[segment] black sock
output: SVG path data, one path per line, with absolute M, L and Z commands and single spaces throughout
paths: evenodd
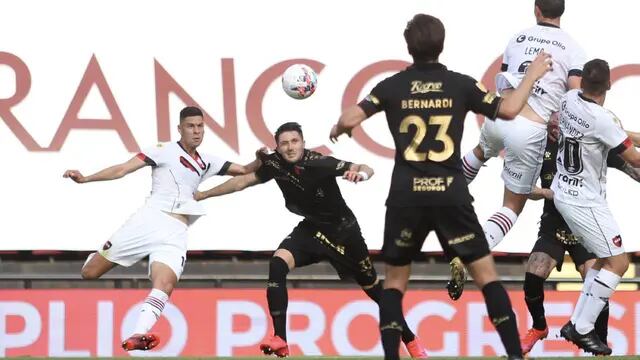
M 545 317 L 545 313 L 543 304 L 544 302 L 544 285 L 545 279 L 527 271 L 525 274 L 524 288 L 525 302 L 533 320 L 533 328 L 539 330 L 543 330 L 547 328 L 547 323 Z
M 485 285 L 482 289 L 483 294 L 487 308 L 488 314 L 500 336 L 502 342 L 508 355 L 513 356 L 522 356 L 522 351 L 520 343 L 516 320 L 508 294 L 502 285 L 498 280 Z
M 274 334 L 286 341 L 286 312 L 288 304 L 288 295 L 286 285 L 286 277 L 289 271 L 287 263 L 279 257 L 272 257 L 269 264 L 269 279 L 267 285 L 267 298 L 270 314 L 272 318 L 274 330 Z
M 376 303 L 380 304 L 380 300 L 383 289 L 381 281 L 372 287 L 368 289 L 363 289 L 366 294 Z M 406 323 L 404 316 L 402 316 L 401 326 L 403 327 L 402 336 L 402 340 L 405 344 L 410 342 L 415 339 L 415 334 L 411 331 Z
M 385 359 L 390 360 L 399 360 L 399 346 L 402 330 L 402 299 L 403 295 L 398 289 L 383 289 L 380 299 L 379 308 L 380 306 L 380 330 L 382 343 L 385 355 Z
M 603 343 L 607 344 L 608 329 L 609 307 L 609 302 L 607 301 L 604 308 L 603 308 L 596 321 L 594 327 L 595 327 L 595 331 L 598 337 Z

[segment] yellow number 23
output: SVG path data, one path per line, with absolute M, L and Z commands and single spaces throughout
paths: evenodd
M 408 133 L 410 125 L 416 126 L 416 132 L 411 142 L 404 152 L 404 158 L 408 161 L 424 161 L 428 159 L 435 162 L 441 162 L 447 160 L 454 152 L 454 144 L 453 140 L 447 133 L 452 117 L 448 115 L 430 116 L 428 123 L 430 125 L 439 125 L 435 138 L 435 140 L 442 142 L 444 146 L 442 151 L 436 151 L 430 150 L 428 152 L 420 152 L 417 150 L 426 136 L 428 127 L 423 118 L 415 115 L 411 115 L 403 119 L 400 124 L 400 133 Z

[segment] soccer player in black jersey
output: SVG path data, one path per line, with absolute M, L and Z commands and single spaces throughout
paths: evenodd
M 330 138 L 334 140 L 343 133 L 349 134 L 352 129 L 377 112 L 384 111 L 396 146 L 395 164 L 389 193 L 385 223 L 383 253 L 386 264 L 386 276 L 380 309 L 380 327 L 386 359 L 399 359 L 398 348 L 402 325 L 402 299 L 409 278 L 411 260 L 419 255 L 425 238 L 431 230 L 435 230 L 444 251 L 450 259 L 458 255 L 466 265 L 485 298 L 489 315 L 499 334 L 510 359 L 521 359 L 522 355 L 515 318 L 508 295 L 498 279 L 494 264 L 482 229 L 478 222 L 462 170 L 460 147 L 465 116 L 469 110 L 493 118 L 497 117 L 513 119 L 523 107 L 535 81 L 544 75 L 552 66 L 549 56 L 543 53 L 532 62 L 522 83 L 508 98 L 503 99 L 487 91 L 484 86 L 468 76 L 451 71 L 437 61 L 443 48 L 445 31 L 440 19 L 419 13 L 407 24 L 404 34 L 408 49 L 414 60 L 413 65 L 379 83 L 364 100 L 357 105 L 346 109 L 331 131 Z
M 304 218 L 282 242 L 270 260 L 267 298 L 275 335 L 259 347 L 266 354 L 274 354 L 280 357 L 289 356 L 286 333 L 286 311 L 288 301 L 286 283 L 286 276 L 292 268 L 305 266 L 327 259 L 337 271 L 341 278 L 353 278 L 371 299 L 379 303 L 383 289 L 370 260 L 368 249 L 355 216 L 345 202 L 336 181 L 337 175 L 355 183 L 369 179 L 375 173 L 367 165 L 351 163 L 305 149 L 302 129 L 298 123 L 284 123 L 275 132 L 276 152 L 261 157 L 262 165 L 256 172 L 234 178 L 214 188 L 194 195 L 197 200 L 239 191 L 251 186 L 274 179 L 281 190 L 288 210 Z M 399 321 L 403 325 L 402 339 L 412 358 L 424 358 L 427 354 L 418 339 L 407 326 L 402 317 Z
M 556 161 L 558 149 L 558 143 L 556 139 L 558 131 L 558 123 L 557 118 L 553 118 L 548 124 L 549 136 L 544 154 L 542 167 L 540 175 L 541 187 L 535 188 L 529 198 L 533 200 L 545 199 L 543 213 L 541 217 L 538 238 L 533 248 L 526 267 L 524 286 L 525 301 L 534 324 L 521 339 L 521 344 L 524 354 L 529 353 L 537 341 L 546 338 L 548 331 L 544 308 L 544 283 L 555 266 L 560 272 L 563 264 L 565 252 L 568 252 L 576 268 L 584 280 L 587 273 L 595 262 L 596 256 L 588 251 L 575 237 L 553 203 L 553 192 L 549 189 L 556 172 Z M 613 167 L 625 173 L 635 180 L 640 181 L 639 169 L 634 168 L 612 150 L 607 159 L 608 167 Z M 595 324 L 595 329 L 598 336 L 603 343 L 607 344 L 608 306 L 605 306 Z

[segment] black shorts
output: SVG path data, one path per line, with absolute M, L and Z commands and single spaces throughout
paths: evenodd
M 548 255 L 556 261 L 556 267 L 559 272 L 563 264 L 565 252 L 568 252 L 575 265 L 576 270 L 587 261 L 592 259 L 596 259 L 596 256 L 588 251 L 582 244 L 578 243 L 570 245 L 564 243 L 559 239 L 563 236 L 570 236 L 571 232 L 568 226 L 559 213 L 549 212 L 542 215 L 538 234 L 538 238 L 531 252 L 540 252 Z
M 287 250 L 292 253 L 295 261 L 295 267 L 301 267 L 319 262 L 327 259 L 336 270 L 341 279 L 353 279 L 361 286 L 369 286 L 374 284 L 378 278 L 369 256 L 369 252 L 359 227 L 356 222 L 350 229 L 341 231 L 337 233 L 330 231 L 322 230 L 317 226 L 303 219 L 294 229 L 280 244 L 278 248 Z
M 491 253 L 482 228 L 478 221 L 472 205 L 469 203 L 464 205 L 452 206 L 398 207 L 387 207 L 384 235 L 383 256 L 387 264 L 398 266 L 406 265 L 421 255 L 421 248 L 428 234 L 434 229 L 444 252 L 448 259 L 458 256 L 466 265 Z

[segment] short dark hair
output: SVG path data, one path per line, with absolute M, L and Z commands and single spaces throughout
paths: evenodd
M 440 54 L 443 50 L 445 35 L 445 28 L 441 21 L 437 18 L 430 15 L 422 14 L 417 14 L 408 22 L 404 32 L 404 37 L 407 43 L 408 51 L 412 56 L 414 61 L 430 61 L 437 60 Z
M 203 117 L 204 116 L 202 111 L 200 108 L 193 106 L 187 106 L 180 111 L 180 121 L 183 121 L 185 118 L 193 116 L 199 116 Z
M 608 64 L 605 60 L 599 59 L 593 59 L 585 64 L 583 69 L 581 82 L 581 86 L 584 92 L 595 95 L 603 95 L 610 87 L 610 69 Z
M 558 18 L 563 15 L 565 8 L 565 0 L 535 0 L 535 5 L 539 8 L 541 13 L 543 17 L 547 18 L 552 19 Z
M 290 131 L 294 131 L 299 133 L 301 138 L 304 138 L 302 130 L 301 125 L 296 122 L 289 122 L 282 124 L 276 131 L 274 137 L 277 145 L 279 140 L 279 136 L 284 132 Z

